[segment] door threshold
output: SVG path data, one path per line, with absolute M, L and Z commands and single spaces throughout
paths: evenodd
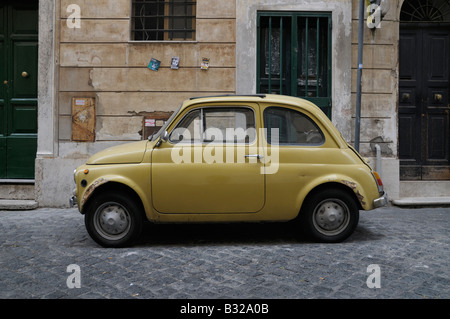
M 0 179 L 0 184 L 35 184 L 35 179 Z

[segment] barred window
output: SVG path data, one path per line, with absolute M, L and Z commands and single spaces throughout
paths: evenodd
M 136 41 L 151 41 L 158 40 L 162 41 L 167 40 L 195 40 L 196 0 L 133 0 L 132 5 L 132 39 Z

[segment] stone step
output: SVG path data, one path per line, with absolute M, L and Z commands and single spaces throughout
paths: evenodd
M 441 196 L 443 197 L 406 197 L 392 200 L 392 204 L 396 206 L 411 207 L 425 207 L 440 206 L 438 207 L 446 206 L 450 206 L 450 197 L 445 197 Z
M 33 210 L 37 208 L 38 208 L 38 204 L 36 201 L 32 200 L 18 200 L 0 199 L 0 211 L 5 210 L 11 211 L 22 210 Z
M 0 179 L 0 199 L 17 200 L 35 200 L 35 189 L 34 180 L 14 180 Z
M 400 181 L 400 198 L 417 198 L 434 197 L 432 198 L 446 197 L 450 196 L 450 181 L 442 180 L 436 181 Z

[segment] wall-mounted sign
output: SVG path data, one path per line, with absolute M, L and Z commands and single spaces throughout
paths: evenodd
M 158 70 L 160 66 L 161 61 L 158 60 L 154 58 L 151 58 L 151 59 L 148 66 L 149 69 L 154 71 L 158 71 Z
M 174 57 L 172 57 L 171 64 L 171 69 L 178 69 L 179 67 L 180 58 L 176 56 Z
M 71 136 L 73 141 L 91 142 L 95 142 L 95 125 L 96 121 L 95 104 L 95 98 L 84 98 L 74 97 L 72 100 L 72 132 Z
M 210 59 L 208 58 L 202 58 L 201 67 L 202 70 L 207 70 L 209 69 Z
M 148 139 L 153 134 L 159 131 L 160 128 L 162 127 L 172 114 L 173 112 L 162 112 L 155 111 L 157 112 L 149 112 L 143 116 L 143 132 L 142 134 L 144 139 Z
M 144 122 L 145 127 L 155 127 L 156 125 L 156 119 L 153 119 L 145 118 L 145 124 Z

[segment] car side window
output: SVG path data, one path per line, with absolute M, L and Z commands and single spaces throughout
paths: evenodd
M 170 141 L 176 143 L 180 142 L 189 143 L 251 143 L 256 139 L 255 118 L 253 110 L 249 108 L 241 107 L 212 107 L 210 108 L 201 108 L 190 111 L 177 125 L 170 135 Z
M 190 112 L 185 116 L 182 119 L 178 124 L 176 128 L 174 129 L 170 135 L 170 141 L 175 143 L 183 141 L 186 142 L 201 142 L 201 112 L 199 108 Z
M 324 143 L 325 139 L 323 134 L 319 127 L 307 115 L 289 108 L 273 107 L 269 107 L 265 109 L 263 116 L 266 133 L 267 141 L 270 145 L 276 142 L 276 137 L 272 135 L 278 131 L 278 143 L 281 145 L 320 145 Z

